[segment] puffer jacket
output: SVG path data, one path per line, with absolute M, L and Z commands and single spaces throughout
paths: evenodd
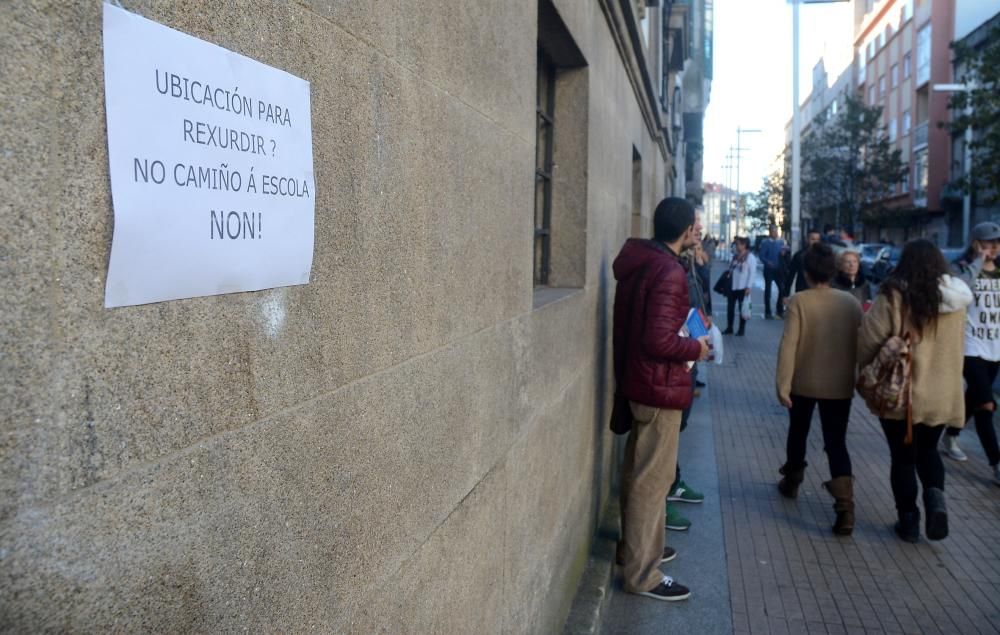
M 614 303 L 614 325 L 613 334 L 615 379 L 618 393 L 632 401 L 653 407 L 682 410 L 690 406 L 692 398 L 692 379 L 685 362 L 698 360 L 701 350 L 701 344 L 695 339 L 682 337 L 678 333 L 685 321 L 689 308 L 689 298 L 685 271 L 676 255 L 660 243 L 651 240 L 629 239 L 613 263 L 613 269 L 617 284 Z

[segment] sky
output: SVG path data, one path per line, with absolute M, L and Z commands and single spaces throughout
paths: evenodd
M 706 113 L 704 133 L 705 153 L 704 182 L 726 183 L 725 165 L 729 147 L 737 144 L 737 128 L 760 129 L 761 133 L 742 133 L 740 143 L 744 149 L 740 161 L 740 189 L 746 192 L 758 190 L 763 179 L 773 169 L 775 157 L 781 152 L 784 142 L 784 127 L 792 113 L 792 9 L 787 0 L 714 0 L 714 57 L 711 99 Z M 852 60 L 853 10 L 849 1 L 825 4 L 802 4 L 800 10 L 800 103 L 808 96 L 812 83 L 812 70 L 820 57 L 824 57 L 830 84 Z M 734 189 L 736 177 L 734 169 L 732 175 Z

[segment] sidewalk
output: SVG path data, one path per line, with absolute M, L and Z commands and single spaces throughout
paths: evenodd
M 773 397 L 774 358 L 783 322 L 762 320 L 762 292 L 754 291 L 755 316 L 744 338 L 727 337 L 726 364 L 707 366 L 709 387 L 696 403 L 691 423 L 681 438 L 680 461 L 687 481 L 706 494 L 705 504 L 681 507 L 694 524 L 688 533 L 670 532 L 667 542 L 679 550 L 678 558 L 662 569 L 693 589 L 691 600 L 673 605 L 623 593 L 617 569 L 601 631 L 607 633 L 1000 633 L 1000 487 L 994 485 L 975 432 L 969 428 L 961 437 L 969 462 L 945 461 L 951 534 L 945 541 L 912 545 L 899 541 L 891 530 L 896 516 L 888 480 L 888 450 L 878 422 L 856 399 L 847 439 L 856 479 L 857 522 L 852 538 L 832 535 L 832 499 L 819 485 L 829 477 L 817 418 L 810 436 L 807 476 L 796 501 L 786 501 L 776 492 L 777 468 L 783 463 L 787 415 Z M 715 319 L 725 325 L 725 302 L 715 295 Z

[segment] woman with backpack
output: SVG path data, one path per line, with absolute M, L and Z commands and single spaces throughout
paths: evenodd
M 890 480 L 898 515 L 896 532 L 903 541 L 918 542 L 920 533 L 920 512 L 917 506 L 918 476 L 922 485 L 927 538 L 938 541 L 948 535 L 948 524 L 944 493 L 944 466 L 936 447 L 946 426 L 963 427 L 965 418 L 962 372 L 966 308 L 974 299 L 966 283 L 948 274 L 949 267 L 939 249 L 928 240 L 918 239 L 906 244 L 896 267 L 884 282 L 871 308 L 865 315 L 859 332 L 857 362 L 862 369 L 862 384 L 870 363 L 879 364 L 890 358 L 904 361 L 904 373 L 881 378 L 890 384 L 884 394 L 901 394 L 902 398 L 889 409 L 863 393 L 873 414 L 879 416 L 891 455 Z M 893 349 L 909 354 L 893 356 Z
M 735 311 L 738 305 L 740 313 L 739 329 L 736 333 L 737 336 L 744 336 L 747 319 L 744 316 L 744 302 L 749 304 L 753 278 L 755 274 L 757 265 L 756 257 L 751 253 L 749 237 L 737 237 L 734 242 L 735 252 L 729 270 L 731 278 L 731 289 L 727 298 L 727 327 L 723 334 L 733 334 Z

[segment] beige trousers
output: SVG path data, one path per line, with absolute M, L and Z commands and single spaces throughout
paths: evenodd
M 660 409 L 632 402 L 633 426 L 626 443 L 621 482 L 621 506 L 622 540 L 620 546 L 623 565 L 624 585 L 625 591 L 640 592 L 652 590 L 662 581 L 663 575 L 659 568 L 665 542 L 665 500 L 675 476 L 682 411 Z

